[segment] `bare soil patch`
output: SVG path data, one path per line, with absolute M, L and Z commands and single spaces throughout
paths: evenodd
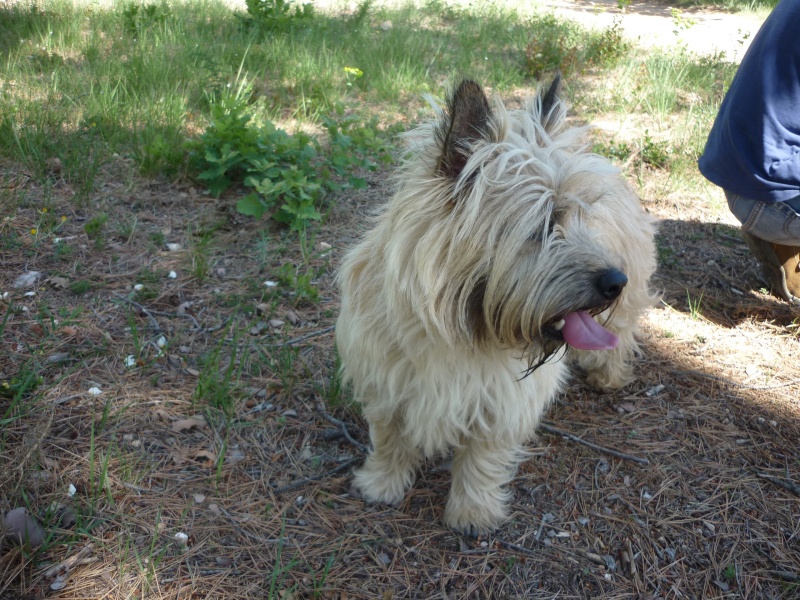
M 570 19 L 592 28 L 607 28 L 618 22 L 627 37 L 645 48 L 683 48 L 695 54 L 708 55 L 723 53 L 728 60 L 737 61 L 741 59 L 751 40 L 763 22 L 766 15 L 751 13 L 733 13 L 705 8 L 675 9 L 670 3 L 647 0 L 634 0 L 626 7 L 621 9 L 617 0 L 544 0 L 538 5 L 541 9 L 551 11 L 561 17 Z

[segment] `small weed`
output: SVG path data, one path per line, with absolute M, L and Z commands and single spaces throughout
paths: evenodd
M 319 291 L 314 282 L 314 274 L 306 269 L 304 273 L 297 267 L 289 263 L 285 263 L 277 270 L 276 275 L 280 284 L 285 288 L 290 289 L 294 298 L 294 306 L 304 302 L 315 303 L 319 298 Z
M 284 32 L 296 27 L 306 25 L 314 17 L 314 6 L 310 3 L 298 5 L 286 0 L 246 0 L 247 11 L 252 24 L 270 32 Z
M 607 145 L 597 144 L 594 148 L 595 152 L 604 156 L 623 162 L 627 160 L 632 155 L 633 150 L 627 142 L 617 142 L 613 140 Z
M 102 239 L 102 231 L 108 219 L 107 214 L 99 214 L 88 220 L 84 225 L 84 230 L 88 238 L 98 241 Z
M 642 162 L 650 165 L 656 168 L 665 168 L 669 165 L 670 157 L 670 153 L 667 142 L 663 141 L 657 142 L 651 136 L 648 130 L 645 130 L 640 150 Z
M 670 246 L 659 244 L 658 243 L 657 248 L 658 263 L 667 267 L 675 267 L 678 263 L 674 249 Z
M 687 31 L 697 24 L 696 20 L 685 15 L 681 10 L 674 7 L 670 8 L 674 28 L 673 31 L 674 35 L 679 37 L 681 33 Z
M 89 292 L 93 289 L 93 285 L 90 281 L 84 280 L 78 280 L 69 284 L 69 289 L 72 294 L 78 296 L 83 295 Z
M 234 416 L 238 394 L 237 389 L 237 383 L 240 378 L 242 366 L 237 354 L 237 342 L 238 338 L 234 338 L 229 349 L 224 343 L 220 343 L 216 348 L 202 358 L 197 383 L 194 394 L 194 399 L 205 401 L 212 407 L 221 411 L 229 424 Z
M 699 319 L 701 316 L 701 312 L 703 300 L 703 293 L 701 292 L 700 296 L 694 299 L 692 297 L 689 291 L 687 289 L 687 303 L 689 311 L 690 317 L 695 320 Z
M 210 272 L 211 264 L 209 254 L 209 247 L 213 238 L 213 232 L 209 231 L 198 234 L 189 252 L 191 263 L 191 273 L 194 278 L 201 282 L 206 280 Z
M 161 4 L 131 4 L 125 7 L 122 11 L 122 20 L 124 28 L 129 35 L 141 35 L 143 31 L 156 27 L 163 26 L 172 15 L 171 9 L 165 2 Z
M 547 15 L 534 23 L 535 30 L 524 51 L 526 72 L 535 79 L 540 79 L 544 74 L 555 71 L 559 71 L 568 76 L 589 68 L 611 65 L 625 54 L 630 47 L 623 34 L 621 20 L 615 19 L 613 24 L 600 33 L 587 33 L 574 25 L 558 19 L 553 15 Z

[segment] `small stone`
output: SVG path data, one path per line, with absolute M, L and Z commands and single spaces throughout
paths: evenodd
M 298 415 L 297 411 L 293 409 L 287 409 L 289 410 L 285 410 L 282 414 L 282 416 L 287 417 L 297 417 Z
M 282 328 L 284 324 L 284 321 L 277 319 L 271 319 L 269 322 L 270 327 L 277 329 Z
M 5 516 L 4 521 L 5 535 L 12 542 L 17 545 L 26 546 L 32 549 L 38 548 L 44 541 L 46 534 L 43 528 L 33 516 L 28 513 L 27 509 L 21 507 L 9 511 Z
M 63 165 L 61 161 L 58 157 L 52 157 L 47 159 L 46 159 L 45 163 L 48 170 L 52 174 L 57 175 L 61 173 L 63 168 Z
M 298 325 L 300 321 L 299 317 L 294 313 L 295 312 L 290 310 L 286 312 L 286 316 L 287 320 L 294 326 Z
M 13 287 L 19 289 L 31 287 L 35 285 L 41 277 L 43 275 L 37 271 L 28 271 L 18 276 L 13 285 Z

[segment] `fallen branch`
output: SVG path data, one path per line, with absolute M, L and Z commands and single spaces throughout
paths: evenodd
M 288 346 L 292 346 L 299 343 L 318 336 L 324 335 L 331 332 L 335 329 L 335 326 L 331 326 L 315 331 L 311 332 L 293 339 L 277 344 L 268 345 L 267 348 L 279 348 Z
M 571 441 L 588 447 L 601 452 L 614 456 L 621 459 L 628 460 L 641 464 L 646 465 L 650 464 L 648 459 L 635 456 L 601 446 L 585 440 L 575 435 L 557 428 L 546 423 L 542 423 L 538 426 L 545 431 L 564 437 Z
M 44 574 L 45 577 L 50 578 L 55 577 L 63 573 L 67 573 L 75 566 L 79 564 L 85 564 L 98 560 L 97 558 L 92 556 L 93 550 L 93 544 L 89 543 L 83 547 L 80 551 L 58 564 L 48 569 Z
M 139 303 L 129 298 L 115 292 L 112 294 L 117 298 L 121 300 L 130 304 L 138 309 L 143 313 L 149 318 L 154 329 L 158 332 L 162 331 L 158 322 L 151 312 Z
M 347 441 L 363 453 L 368 453 L 368 447 L 354 439 L 350 434 L 345 423 L 342 421 L 325 412 L 323 405 L 321 403 L 318 407 L 321 415 L 323 418 L 338 428 Z
M 549 546 L 545 546 L 544 542 L 537 541 L 537 544 L 545 547 L 581 557 L 595 564 L 602 566 L 607 566 L 606 560 L 601 556 L 595 553 L 584 550 L 580 548 L 566 548 L 555 545 Z M 537 552 L 531 549 L 511 543 L 501 538 L 496 538 L 497 544 L 509 550 L 525 555 L 533 557 L 539 556 Z
M 356 459 L 351 459 L 335 468 L 318 475 L 310 476 L 273 490 L 275 494 L 281 494 L 304 486 L 310 483 L 324 479 L 343 471 L 352 466 Z
M 788 481 L 769 475 L 762 473 L 755 472 L 755 475 L 760 478 L 764 479 L 795 494 L 796 495 L 800 496 L 800 486 Z
M 679 371 L 671 371 L 672 374 L 680 376 L 693 376 L 717 381 L 737 388 L 758 391 L 764 391 L 788 387 L 800 383 L 800 378 L 796 378 L 788 381 L 776 384 L 768 385 L 753 386 L 740 383 L 724 377 L 694 370 L 683 370 Z

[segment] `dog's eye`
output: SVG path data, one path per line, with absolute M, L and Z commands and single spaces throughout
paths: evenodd
M 547 223 L 546 228 L 538 228 L 533 232 L 529 235 L 529 241 L 541 244 L 545 238 L 550 237 L 553 233 L 555 225 L 555 219 L 550 219 Z

